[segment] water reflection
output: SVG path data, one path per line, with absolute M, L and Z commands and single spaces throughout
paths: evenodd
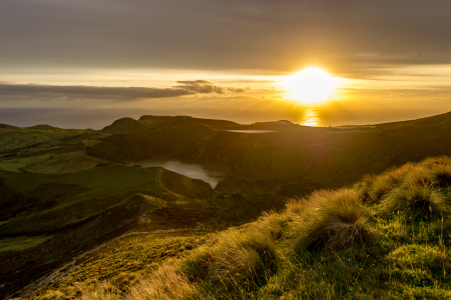
M 299 124 L 301 125 L 308 126 L 316 127 L 321 125 L 320 119 L 319 118 L 315 110 L 311 109 L 308 110 L 307 109 L 302 119 Z
M 162 167 L 168 170 L 184 175 L 188 177 L 202 180 L 210 184 L 214 189 L 217 184 L 220 181 L 225 177 L 229 170 L 226 166 L 215 164 L 202 165 L 193 163 L 187 163 L 175 160 L 161 160 L 155 159 L 151 160 L 129 163 L 128 165 L 140 165 L 144 167 Z

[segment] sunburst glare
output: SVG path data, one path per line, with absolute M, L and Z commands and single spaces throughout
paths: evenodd
M 290 93 L 290 97 L 300 103 L 307 104 L 318 104 L 329 100 L 333 94 L 338 82 L 338 80 L 325 71 L 317 67 L 309 67 L 301 71 L 290 76 L 287 76 L 285 80 L 285 87 Z

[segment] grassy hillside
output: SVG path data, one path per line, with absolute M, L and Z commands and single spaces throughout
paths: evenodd
M 9 153 L 13 151 L 21 150 L 25 152 L 30 151 L 26 149 L 38 146 L 46 149 L 61 145 L 61 141 L 72 137 L 81 135 L 85 133 L 85 130 L 67 129 L 62 129 L 46 125 L 37 125 L 32 127 L 26 128 L 17 127 L 3 124 L 0 124 L 0 153 Z
M 250 125 L 231 124 L 225 121 L 214 122 L 206 120 L 187 117 L 166 117 L 144 116 L 138 121 L 140 125 L 139 130 L 131 130 L 123 131 L 105 138 L 86 150 L 89 155 L 104 159 L 119 161 L 136 161 L 160 157 L 189 160 L 200 163 L 220 163 L 228 166 L 232 171 L 223 183 L 218 185 L 216 191 L 223 195 L 240 194 L 244 197 L 250 198 L 259 193 L 267 194 L 265 188 L 272 190 L 272 195 L 286 196 L 289 190 L 308 192 L 315 188 L 327 187 L 332 188 L 350 184 L 358 180 L 367 173 L 380 173 L 391 166 L 399 166 L 408 162 L 419 162 L 427 157 L 451 154 L 451 133 L 447 124 L 451 123 L 451 113 L 418 120 L 345 129 L 304 127 L 286 122 L 269 122 Z M 230 129 L 263 129 L 276 131 L 263 134 L 254 134 L 226 131 Z M 262 181 L 264 181 L 260 188 L 252 189 Z M 235 182 L 241 182 L 241 190 L 236 186 Z M 110 127 L 116 126 L 119 131 L 122 127 L 114 123 Z
M 183 116 L 144 116 L 137 120 L 122 118 L 100 131 L 63 130 L 46 125 L 23 128 L 1 125 L 3 144 L 8 149 L 0 154 L 0 298 L 10 295 L 39 299 L 69 299 L 101 289 L 110 297 L 137 298 L 145 288 L 129 287 L 140 279 L 150 278 L 148 284 L 159 287 L 144 299 L 172 298 L 170 283 L 186 292 L 187 298 L 213 299 L 276 298 L 285 299 L 386 298 L 396 292 L 403 298 L 448 298 L 448 265 L 450 164 L 448 158 L 429 159 L 419 164 L 410 164 L 382 173 L 388 168 L 422 161 L 428 156 L 451 155 L 450 113 L 438 116 L 410 121 L 362 127 L 336 128 L 309 128 L 283 121 L 242 125 L 227 121 L 200 119 Z M 227 165 L 231 171 L 213 190 L 209 184 L 160 168 L 144 168 L 120 163 L 154 158 L 165 158 Z M 227 130 L 262 129 L 275 132 L 253 134 Z M 320 190 L 349 186 L 365 177 L 353 187 L 332 192 Z M 36 140 L 39 135 L 52 136 L 53 141 Z M 21 138 L 29 136 L 34 141 L 23 145 Z M 289 197 L 305 200 L 294 200 L 282 211 Z M 407 263 L 399 261 L 410 255 L 415 258 Z M 273 211 L 256 221 L 262 211 Z M 193 248 L 197 248 L 191 258 L 186 258 Z M 363 177 L 369 172 L 382 175 Z M 422 252 L 431 256 L 423 261 Z M 235 225 L 240 227 L 217 233 Z M 100 285 L 93 285 L 91 279 L 96 279 Z
M 63 174 L 36 174 L 0 173 L 0 250 L 0 266 L 1 270 L 0 281 L 5 283 L 2 288 L 12 290 L 22 287 L 50 271 L 78 253 L 134 228 L 142 223 L 146 224 L 146 228 L 153 229 L 165 228 L 169 225 L 188 218 L 183 214 L 183 208 L 193 200 L 197 199 L 201 203 L 211 195 L 212 190 L 210 185 L 202 181 L 189 178 L 161 168 L 152 168 L 130 167 L 122 165 L 112 165 L 92 168 L 82 171 Z M 180 218 L 172 220 L 168 215 L 173 212 L 177 212 Z M 206 210 L 207 205 L 198 205 Z
M 180 175 L 162 168 L 146 168 L 118 165 L 96 167 L 86 170 L 64 174 L 0 173 L 0 250 L 0 266 L 2 270 L 0 281 L 5 283 L 0 288 L 0 297 L 21 290 L 30 283 L 38 282 L 65 264 L 69 263 L 74 257 L 127 232 L 186 232 L 199 231 L 207 233 L 226 228 L 231 225 L 242 224 L 257 217 L 262 210 L 280 207 L 281 203 L 258 197 L 245 203 L 240 198 L 213 198 L 211 186 L 205 182 Z M 157 235 L 156 239 L 161 239 L 162 235 Z M 84 274 L 90 278 L 92 274 Z M 124 265 L 124 271 L 128 270 Z
M 192 236 L 181 236 L 178 240 L 178 246 L 161 247 L 162 256 L 167 258 L 150 265 L 148 260 L 136 257 L 127 260 L 126 251 L 110 252 L 93 260 L 91 264 L 120 259 L 126 264 L 134 264 L 130 271 L 118 273 L 110 272 L 106 281 L 102 274 L 96 279 L 86 277 L 75 285 L 63 280 L 52 288 L 29 296 L 24 299 L 159 299 L 446 299 L 451 298 L 450 258 L 451 202 L 451 157 L 441 157 L 425 160 L 417 164 L 410 163 L 398 168 L 393 168 L 378 176 L 369 176 L 349 187 L 336 190 L 318 190 L 305 198 L 291 200 L 281 213 L 268 212 L 254 222 L 218 233 L 209 235 L 207 241 L 202 241 Z M 140 248 L 146 240 L 129 240 L 130 249 L 145 254 L 147 249 Z M 153 248 L 148 245 L 148 253 L 154 256 Z M 204 244 L 190 251 L 185 251 L 200 244 Z

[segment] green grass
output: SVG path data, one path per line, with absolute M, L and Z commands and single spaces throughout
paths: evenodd
M 0 169 L 5 171 L 12 172 L 21 172 L 20 169 L 26 167 L 27 165 L 27 164 L 13 161 L 15 162 L 0 162 Z
M 126 193 L 132 191 L 152 191 L 160 194 L 163 198 L 174 199 L 183 198 L 184 196 L 195 196 L 197 185 L 204 187 L 207 186 L 201 182 L 160 168 L 138 168 L 118 164 L 108 166 L 92 168 L 78 172 L 65 174 L 51 174 L 47 175 L 29 174 L 13 175 L 5 176 L 6 180 L 5 182 L 18 190 L 29 193 L 35 191 L 38 187 L 48 184 L 73 185 L 80 186 L 86 189 L 83 193 L 75 195 L 67 194 L 64 198 L 65 202 L 75 200 Z M 166 188 L 163 184 L 168 181 L 175 182 L 179 184 L 173 187 L 174 192 Z
M 54 129 L 44 127 L 40 130 L 30 128 L 26 128 L 4 129 L 0 131 L 0 152 L 11 151 L 16 151 L 28 147 L 38 146 L 46 143 L 49 146 L 54 146 L 61 145 L 61 140 L 72 137 L 84 134 L 85 130 L 63 129 L 56 128 Z
M 451 228 L 451 219 L 449 211 L 451 189 L 442 181 L 434 179 L 438 169 L 442 169 L 450 163 L 439 158 L 390 170 L 378 177 L 367 178 L 352 188 L 329 191 L 317 191 L 306 198 L 290 201 L 284 211 L 267 213 L 254 222 L 209 236 L 207 243 L 193 250 L 190 255 L 161 261 L 161 264 L 140 275 L 143 280 L 124 290 L 112 281 L 108 281 L 110 292 L 104 291 L 104 297 L 113 296 L 119 299 L 294 299 L 451 299 L 451 256 L 449 235 Z M 79 293 L 86 299 L 98 299 L 93 290 L 97 285 L 91 285 L 90 290 L 86 288 Z M 383 188 L 384 179 L 387 185 L 380 199 L 368 201 L 372 191 Z
M 37 236 L 33 237 L 22 237 L 6 238 L 0 239 L 0 252 L 5 251 L 14 251 L 23 250 L 29 248 L 34 247 L 42 243 L 47 240 L 52 238 L 52 236 Z
M 103 211 L 124 201 L 132 194 L 137 192 L 152 195 L 173 202 L 181 200 L 186 203 L 190 199 L 202 198 L 209 195 L 211 188 L 207 183 L 185 177 L 176 173 L 159 168 L 139 168 L 122 165 L 110 165 L 112 166 L 97 167 L 78 172 L 62 174 L 53 174 L 49 175 L 39 174 L 4 175 L 6 184 L 18 191 L 28 194 L 33 197 L 42 197 L 40 202 L 45 203 L 52 201 L 52 207 L 39 211 L 32 211 L 26 210 L 13 219 L 2 227 L 0 232 L 3 236 L 37 234 L 52 232 L 61 228 L 71 227 L 97 216 Z M 170 186 L 165 186 L 168 181 L 177 183 Z M 30 209 L 37 206 L 37 204 L 25 206 Z
M 47 160 L 53 156 L 53 154 L 44 154 L 46 155 L 42 155 L 33 157 L 29 157 L 13 159 L 5 159 L 0 161 L 0 169 L 3 170 L 11 172 L 18 172 L 22 171 L 20 169 L 27 167 L 28 165 L 41 163 Z
M 55 174 L 68 173 L 75 172 L 95 167 L 100 164 L 105 164 L 105 161 L 95 158 L 88 156 L 82 151 L 76 151 L 78 152 L 73 152 L 56 155 L 44 162 L 40 163 L 36 163 L 33 165 L 26 167 L 25 171 L 32 173 L 47 174 Z

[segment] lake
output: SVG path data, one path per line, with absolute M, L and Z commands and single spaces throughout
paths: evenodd
M 142 161 L 138 162 L 128 163 L 128 165 L 140 165 L 144 167 L 162 167 L 166 169 L 183 175 L 188 177 L 202 180 L 210 184 L 214 189 L 217 184 L 220 181 L 226 176 L 229 171 L 228 167 L 222 165 L 214 164 L 210 164 L 202 165 L 194 163 L 188 163 L 175 160 L 153 159 L 155 160 L 150 160 Z
M 263 133 L 274 132 L 276 131 L 266 130 L 226 130 L 229 132 L 246 133 Z

